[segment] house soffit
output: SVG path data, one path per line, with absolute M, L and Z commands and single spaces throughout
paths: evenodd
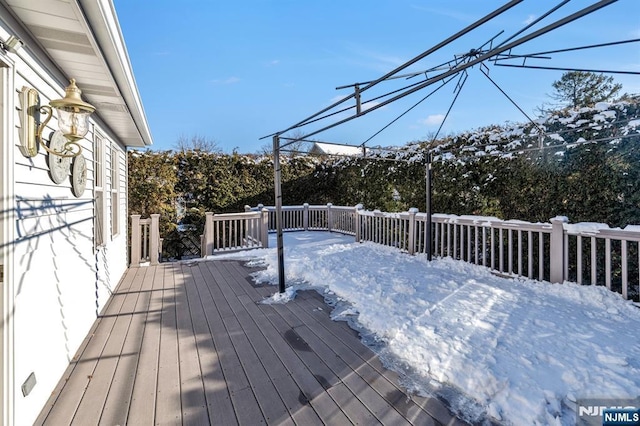
M 102 120 L 126 146 L 143 147 L 152 143 L 143 111 L 134 117 L 121 89 L 123 79 L 120 77 L 120 87 L 113 73 L 123 69 L 122 59 L 112 54 L 110 59 L 105 56 L 105 52 L 111 46 L 101 49 L 95 34 L 96 29 L 91 27 L 80 6 L 76 0 L 3 0 L 53 62 L 69 78 L 75 78 L 83 93 L 85 99 L 96 107 L 96 112 Z M 131 93 L 137 94 L 137 88 L 123 87 L 131 97 Z M 107 33 L 107 23 L 100 30 Z M 141 104 L 134 105 L 134 110 L 141 109 Z

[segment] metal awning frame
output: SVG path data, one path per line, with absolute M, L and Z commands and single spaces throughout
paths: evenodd
M 284 293 L 286 286 L 285 280 L 282 211 L 281 169 L 280 158 L 281 149 L 374 111 L 438 82 L 459 74 L 472 67 L 490 60 L 527 42 L 616 2 L 618 0 L 600 0 L 574 13 L 519 38 L 517 36 L 568 2 L 564 0 L 545 14 L 497 46 L 484 50 L 471 49 L 468 53 L 459 57 L 452 63 L 430 71 L 445 69 L 442 73 L 429 78 L 426 72 L 424 80 L 374 99 L 378 99 L 387 96 L 391 97 L 366 109 L 361 106 L 373 100 L 361 102 L 362 93 L 384 81 L 400 77 L 398 73 L 428 56 L 522 2 L 524 0 L 511 0 L 504 5 L 388 73 L 371 82 L 354 84 L 354 93 L 345 97 L 301 121 L 285 129 L 261 138 L 272 137 L 274 161 L 274 184 L 276 215 L 279 293 Z M 331 111 L 351 99 L 355 99 L 355 113 L 297 138 L 285 138 L 281 136 L 292 130 L 300 128 L 354 108 L 353 106 L 332 112 Z M 425 177 L 427 188 L 427 217 L 431 217 L 431 157 L 428 153 Z M 427 233 L 431 232 L 431 220 L 427 221 Z M 286 144 L 281 144 L 281 139 L 286 140 Z

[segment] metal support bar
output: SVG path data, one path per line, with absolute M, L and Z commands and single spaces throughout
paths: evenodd
M 276 218 L 277 242 L 278 268 L 279 293 L 285 293 L 285 280 L 284 255 L 283 239 L 282 216 L 282 202 L 281 179 L 280 150 L 280 146 L 279 135 L 274 135 L 273 140 L 274 170 L 274 184 L 275 196 Z
M 581 68 L 556 67 L 540 66 L 527 65 L 523 63 L 522 65 L 515 64 L 508 64 L 496 62 L 495 63 L 496 66 L 516 68 L 536 69 L 543 70 L 566 71 L 574 71 L 594 73 L 611 74 L 639 75 L 640 75 L 640 72 L 636 71 L 612 70 L 589 69 Z
M 614 46 L 623 44 L 640 42 L 640 39 L 636 38 L 637 39 L 632 39 L 620 41 L 595 44 L 570 48 L 559 49 L 541 52 L 526 54 L 519 54 L 499 55 L 495 60 L 497 61 L 502 60 L 522 58 L 538 58 L 549 59 L 543 56 L 549 54 L 570 52 L 574 51 L 594 48 Z
M 427 152 L 426 156 L 427 162 L 425 168 L 426 192 L 426 214 L 427 218 L 426 223 L 426 239 L 425 243 L 426 245 L 425 249 L 427 256 L 427 258 L 430 262 L 432 259 L 432 241 L 431 243 L 432 235 L 432 170 L 431 153 Z

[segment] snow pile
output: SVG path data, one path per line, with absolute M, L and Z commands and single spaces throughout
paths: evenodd
M 409 375 L 407 384 L 414 391 L 426 393 L 434 390 L 447 398 L 460 415 L 473 423 L 489 416 L 507 424 L 575 424 L 575 400 L 589 397 L 628 398 L 640 395 L 640 309 L 604 288 L 572 284 L 556 285 L 531 281 L 508 280 L 492 275 L 487 269 L 449 259 L 427 261 L 425 256 L 409 256 L 394 249 L 369 243 L 355 244 L 352 238 L 317 232 L 285 233 L 285 262 L 287 282 L 303 283 L 349 303 L 339 316 L 356 318 L 358 324 L 371 332 L 380 345 L 378 349 L 389 366 Z M 262 249 L 243 253 L 266 267 L 254 277 L 259 282 L 277 283 L 276 249 Z

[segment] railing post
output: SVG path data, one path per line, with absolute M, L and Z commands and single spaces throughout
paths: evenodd
M 306 232 L 308 230 L 309 224 L 309 205 L 308 203 L 304 203 L 303 206 L 303 228 Z
M 332 207 L 332 203 L 327 203 L 327 223 L 328 231 L 332 233 L 333 214 L 331 207 Z
M 355 242 L 361 242 L 361 223 L 362 225 L 361 215 L 359 211 L 364 209 L 364 206 L 361 204 L 357 204 L 354 208 L 354 212 L 355 216 L 354 220 L 355 224 Z
M 159 222 L 160 214 L 151 214 L 151 219 L 150 242 L 150 251 L 149 256 L 151 265 L 157 265 L 159 262 L 159 257 L 160 249 L 159 245 L 160 241 L 159 228 Z
M 564 264 L 567 260 L 564 255 L 564 224 L 568 222 L 568 218 L 563 216 L 557 216 L 549 220 L 552 225 L 552 230 L 550 238 L 550 283 L 562 283 L 564 280 Z
M 265 208 L 262 208 L 261 213 L 261 224 L 260 228 L 261 236 L 262 248 L 269 248 L 268 236 L 269 220 L 269 210 Z
M 416 215 L 419 209 L 415 208 L 410 208 L 408 212 L 409 216 L 408 233 L 409 233 L 408 240 L 408 251 L 410 255 L 415 254 L 415 231 Z
M 131 215 L 131 241 L 130 266 L 135 267 L 140 267 L 141 244 L 140 225 L 140 221 L 141 215 Z
M 209 255 L 213 254 L 213 245 L 214 247 L 213 240 L 214 236 L 213 221 L 213 212 L 205 212 L 205 219 L 204 242 L 204 250 L 202 254 L 204 258 Z

